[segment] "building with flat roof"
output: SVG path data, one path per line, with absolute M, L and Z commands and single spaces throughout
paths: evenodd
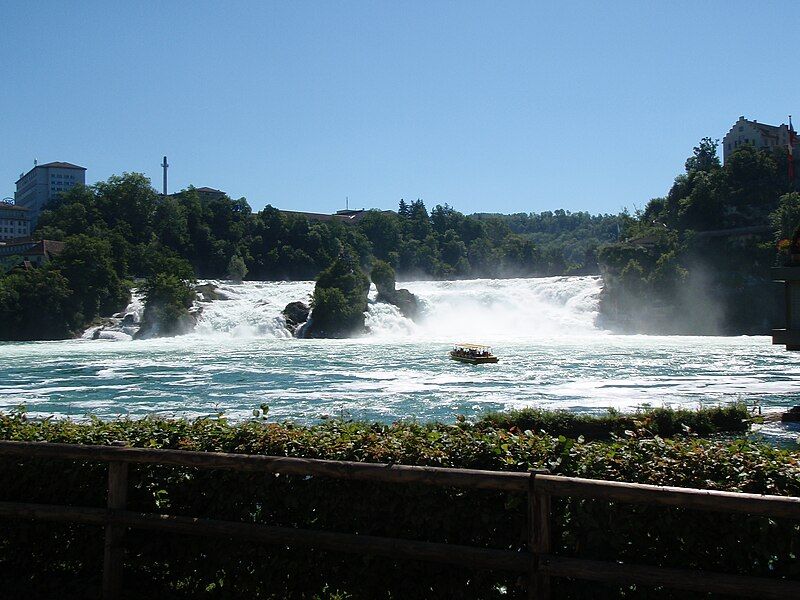
M 28 209 L 31 229 L 35 227 L 39 215 L 49 201 L 78 184 L 85 185 L 86 168 L 65 162 L 53 162 L 35 166 L 28 172 L 20 176 L 16 183 L 15 204 Z
M 727 161 L 728 157 L 738 148 L 745 144 L 749 144 L 763 150 L 773 150 L 777 148 L 788 149 L 790 134 L 790 126 L 785 124 L 777 126 L 764 124 L 754 120 L 747 120 L 741 115 L 723 139 L 723 160 Z M 796 141 L 794 148 L 800 150 Z
M 29 210 L 24 207 L 12 204 L 0 203 L 0 241 L 6 241 L 21 238 L 28 238 L 30 235 L 30 223 Z

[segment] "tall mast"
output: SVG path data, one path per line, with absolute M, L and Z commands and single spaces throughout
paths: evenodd
M 164 155 L 162 164 L 163 172 L 163 195 L 166 196 L 167 194 L 167 171 L 169 166 L 167 161 L 167 157 Z

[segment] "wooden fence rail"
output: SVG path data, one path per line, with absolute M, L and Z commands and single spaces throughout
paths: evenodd
M 112 600 L 123 597 L 124 534 L 127 528 L 225 538 L 237 538 L 290 546 L 311 546 L 322 549 L 453 564 L 475 568 L 507 570 L 528 573 L 530 599 L 550 599 L 550 577 L 560 577 L 651 586 L 761 598 L 800 598 L 800 582 L 794 581 L 571 558 L 552 554 L 551 523 L 551 497 L 599 499 L 624 503 L 636 503 L 800 520 L 800 498 L 737 493 L 603 481 L 549 475 L 545 470 L 522 473 L 219 453 L 29 442 L 0 441 L 0 456 L 11 457 L 105 462 L 109 464 L 107 508 L 0 502 L 0 518 L 86 523 L 105 526 L 103 597 Z M 310 530 L 219 520 L 127 511 L 128 466 L 132 463 L 326 477 L 342 479 L 519 492 L 528 493 L 528 550 L 524 552 L 314 530 Z

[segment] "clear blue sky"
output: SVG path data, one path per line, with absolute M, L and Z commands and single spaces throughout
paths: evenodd
M 664 194 L 701 136 L 721 138 L 740 115 L 777 125 L 800 108 L 796 45 L 800 7 L 794 2 L 410 2 L 34 2 L 0 0 L 0 196 L 13 195 L 15 179 L 38 161 L 64 160 L 86 166 L 89 183 L 126 171 L 144 172 L 160 188 L 160 157 L 169 155 L 171 191 L 191 185 L 221 188 L 234 197 L 245 196 L 256 210 L 269 203 L 280 208 L 329 212 L 343 207 L 347 195 L 352 207 L 396 208 L 397 200 L 422 198 L 429 206 L 445 202 L 462 211 L 531 212 L 561 208 L 598 213 L 643 206 L 649 198 Z

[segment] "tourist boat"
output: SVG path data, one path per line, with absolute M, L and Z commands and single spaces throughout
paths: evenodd
M 450 359 L 466 363 L 473 364 L 498 363 L 498 358 L 492 354 L 490 346 L 465 343 L 455 344 L 450 353 Z

